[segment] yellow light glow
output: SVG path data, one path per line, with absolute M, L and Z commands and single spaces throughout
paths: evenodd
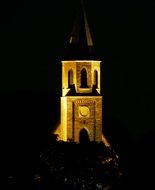
M 110 144 L 104 135 L 102 133 L 102 142 L 106 145 L 104 146 L 111 147 Z
M 90 140 L 103 141 L 106 146 L 110 146 L 107 140 L 102 135 L 102 96 L 94 96 L 94 94 L 88 96 L 88 93 L 91 94 L 95 86 L 97 92 L 100 94 L 100 85 L 101 81 L 100 66 L 101 61 L 97 60 L 71 60 L 67 61 L 62 61 L 62 86 L 61 109 L 61 125 L 59 124 L 56 132 L 55 133 L 59 135 L 59 140 L 67 141 L 69 139 L 79 143 L 79 134 L 81 129 L 85 127 L 87 128 L 89 132 Z M 86 84 L 81 81 L 86 81 L 87 86 L 81 84 Z M 81 72 L 85 69 L 85 75 Z M 80 95 L 73 94 L 71 93 L 75 92 Z M 84 75 L 86 80 L 81 80 L 84 79 Z

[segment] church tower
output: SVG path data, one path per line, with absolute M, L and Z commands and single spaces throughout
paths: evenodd
M 68 50 L 66 57 L 62 62 L 62 86 L 61 109 L 61 123 L 59 131 L 59 140 L 79 142 L 82 136 L 84 135 L 88 137 L 90 141 L 103 141 L 102 130 L 102 105 L 101 84 L 101 71 L 100 67 L 101 61 L 95 58 L 93 47 L 93 43 L 90 32 L 83 3 L 82 1 L 81 4 L 77 17 L 76 17 L 72 33 L 70 39 Z

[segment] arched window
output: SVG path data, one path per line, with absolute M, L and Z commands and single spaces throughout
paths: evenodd
M 97 89 L 98 87 L 98 73 L 95 69 L 94 74 L 94 85 Z
M 81 88 L 88 88 L 87 81 L 87 72 L 85 68 L 84 67 L 81 71 Z
M 86 143 L 90 142 L 88 131 L 84 128 L 83 127 L 80 131 L 79 136 L 79 142 L 82 143 Z
M 72 69 L 68 71 L 68 88 L 70 88 L 73 84 L 73 70 Z

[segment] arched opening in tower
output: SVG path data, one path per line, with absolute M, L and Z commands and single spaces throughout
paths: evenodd
M 68 71 L 68 88 L 72 87 L 73 85 L 73 70 L 72 69 Z
M 84 67 L 81 71 L 81 88 L 88 88 L 87 81 L 87 72 L 85 68 Z
M 94 85 L 97 89 L 98 87 L 98 73 L 96 69 L 94 72 Z
M 79 137 L 79 142 L 82 143 L 86 143 L 90 142 L 88 131 L 84 128 L 80 130 Z

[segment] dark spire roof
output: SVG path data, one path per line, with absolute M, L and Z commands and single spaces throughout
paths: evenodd
M 83 1 L 81 0 L 81 2 L 75 19 L 73 28 L 68 47 L 67 53 L 65 57 L 67 60 L 76 59 L 86 59 L 88 60 L 93 59 L 95 58 L 94 54 L 93 43 L 89 27 L 87 19 L 85 10 Z

